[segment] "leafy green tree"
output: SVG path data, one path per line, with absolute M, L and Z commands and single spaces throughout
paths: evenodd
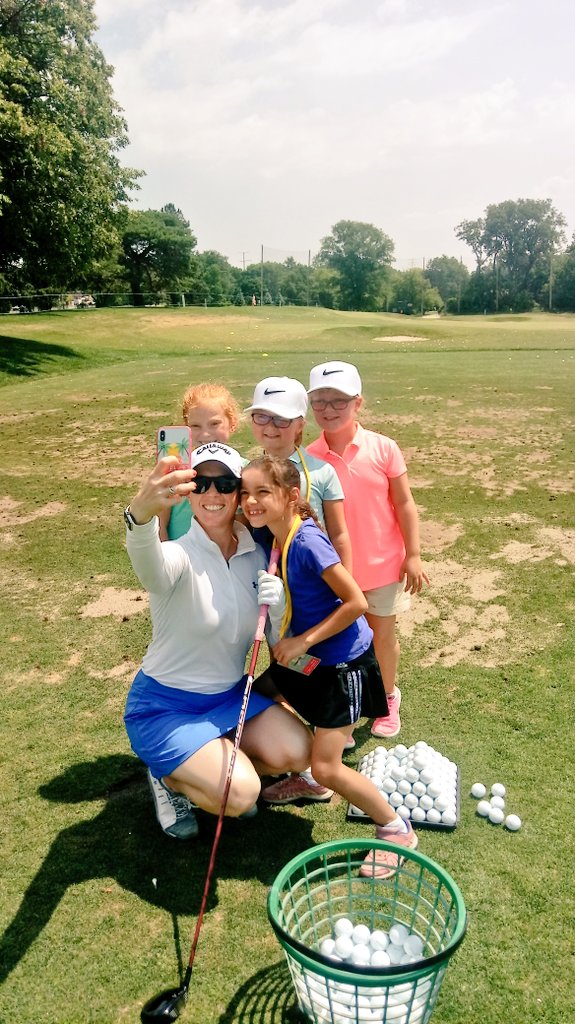
M 474 221 L 464 221 L 455 228 L 456 236 L 470 245 L 475 255 L 478 271 L 490 267 L 494 275 L 495 297 L 495 310 L 512 309 L 517 311 L 531 309 L 534 303 L 543 301 L 547 290 L 552 255 L 564 240 L 565 217 L 553 207 L 551 200 L 521 199 L 488 206 L 484 217 Z
M 433 288 L 437 289 L 441 297 L 443 305 L 450 312 L 459 312 L 461 307 L 461 298 L 469 278 L 469 272 L 466 266 L 454 257 L 442 256 L 431 259 L 426 266 L 425 275 Z
M 554 280 L 552 286 L 551 307 L 558 311 L 564 311 L 575 312 L 575 233 L 572 241 L 565 252 L 559 259 L 554 270 Z
M 216 251 L 209 250 L 194 255 L 192 263 L 192 274 L 186 292 L 186 300 L 194 304 L 206 302 L 210 305 L 219 306 L 227 305 L 237 300 L 239 270 L 231 266 L 227 258 Z
M 142 296 L 145 292 L 156 293 L 163 290 L 172 291 L 183 291 L 191 269 L 191 256 L 196 244 L 196 239 L 182 213 L 170 203 L 161 210 L 129 211 L 122 239 L 123 254 L 120 260 L 134 296 Z M 134 300 L 141 303 L 144 299 Z
M 120 166 L 118 153 L 127 143 L 126 124 L 113 95 L 110 81 L 112 70 L 92 37 L 96 27 L 92 0 L 0 0 L 0 276 L 9 290 L 65 289 L 87 280 L 90 270 L 117 242 L 124 206 L 139 174 Z
M 417 267 L 403 272 L 397 272 L 394 277 L 391 307 L 393 311 L 398 312 L 417 315 L 435 309 L 441 309 L 443 305 L 441 296 L 437 289 L 433 288 L 423 271 Z
M 332 226 L 332 234 L 322 239 L 320 251 L 315 261 L 317 266 L 326 266 L 337 272 L 339 287 L 339 303 L 341 308 L 355 310 L 370 310 L 378 308 L 382 281 L 393 260 L 394 242 L 376 226 L 362 222 L 343 220 Z

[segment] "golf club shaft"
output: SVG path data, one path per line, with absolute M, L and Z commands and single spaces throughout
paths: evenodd
M 264 635 L 264 628 L 268 610 L 268 605 L 262 605 L 258 619 L 249 669 L 233 745 L 228 767 L 222 799 L 215 832 L 201 903 L 187 967 L 183 983 L 183 989 L 187 990 L 190 982 L 201 925 L 205 909 L 215 862 L 216 853 L 221 832 L 238 749 L 241 741 L 260 645 Z M 271 553 L 268 569 L 268 573 L 275 574 L 280 554 L 278 549 L 274 548 Z

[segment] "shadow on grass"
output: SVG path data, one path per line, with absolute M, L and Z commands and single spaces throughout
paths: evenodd
M 114 878 L 118 885 L 156 907 L 164 909 L 172 918 L 176 965 L 181 975 L 182 961 L 177 915 L 193 915 L 199 911 L 217 820 L 215 816 L 199 813 L 200 837 L 188 843 L 166 838 L 156 821 L 143 764 L 131 755 L 115 754 L 73 766 L 38 789 L 42 797 L 62 804 L 106 800 L 99 814 L 61 831 L 47 852 L 42 865 L 25 892 L 16 915 L 0 939 L 0 983 L 6 979 L 47 924 L 69 887 L 97 878 Z M 295 815 L 279 814 L 264 808 L 256 818 L 242 822 L 232 818 L 225 821 L 206 910 L 217 907 L 217 878 L 258 879 L 265 885 L 271 885 L 281 867 L 296 854 L 312 845 L 311 834 L 313 823 Z
M 297 1006 L 294 989 L 286 961 L 283 961 L 270 967 L 264 968 L 252 976 L 238 991 L 219 1018 L 218 1024 L 234 1024 L 240 1020 L 243 1024 L 302 1024 L 306 1019 Z
M 12 376 L 30 377 L 53 369 L 53 362 L 65 359 L 73 359 L 80 362 L 84 359 L 78 352 L 69 347 L 57 344 L 45 343 L 30 339 L 15 338 L 0 335 L 0 372 Z

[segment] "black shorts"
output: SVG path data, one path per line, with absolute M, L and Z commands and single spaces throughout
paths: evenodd
M 362 717 L 384 717 L 389 715 L 383 682 L 372 644 L 361 656 L 352 661 L 335 665 L 320 665 L 308 676 L 273 663 L 261 677 L 263 683 L 266 677 L 271 680 L 283 697 L 301 717 L 312 725 L 322 728 L 336 728 L 354 724 Z

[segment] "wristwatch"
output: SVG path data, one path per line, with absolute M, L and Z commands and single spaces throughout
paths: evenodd
M 124 520 L 128 529 L 132 531 L 134 526 L 138 526 L 139 525 L 134 518 L 132 514 L 129 505 L 123 513 Z

